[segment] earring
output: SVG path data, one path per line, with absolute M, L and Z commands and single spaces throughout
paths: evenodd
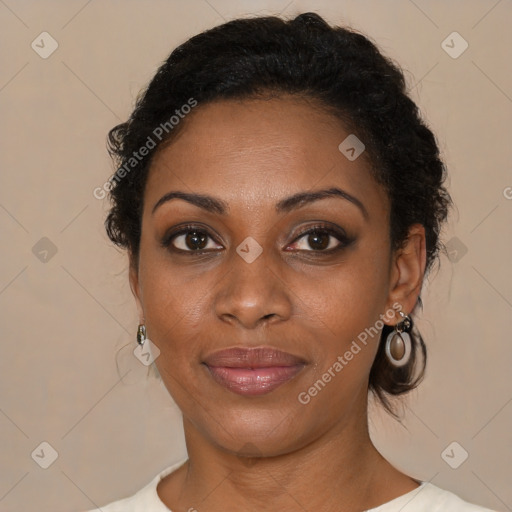
M 385 344 L 385 349 L 386 355 L 389 361 L 393 366 L 398 367 L 404 366 L 409 362 L 411 354 L 411 341 L 410 336 L 408 333 L 412 327 L 412 319 L 401 311 L 399 312 L 403 319 L 402 321 L 395 325 L 394 329 L 387 337 Z
M 144 324 L 139 324 L 137 332 L 137 343 L 142 346 L 144 343 L 146 339 L 146 328 Z

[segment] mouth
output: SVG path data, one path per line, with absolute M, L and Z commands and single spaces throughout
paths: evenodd
M 237 347 L 216 352 L 207 357 L 203 363 L 207 368 L 211 376 L 218 384 L 239 395 L 254 396 L 267 394 L 294 378 L 307 365 L 304 360 L 294 355 L 271 348 L 264 347 L 247 349 L 242 347 Z

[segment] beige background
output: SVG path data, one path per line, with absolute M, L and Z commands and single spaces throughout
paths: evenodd
M 128 116 L 136 94 L 176 45 L 199 31 L 240 15 L 279 13 L 289 16 L 313 9 L 336 23 L 350 25 L 369 35 L 406 69 L 411 91 L 439 139 L 450 173 L 450 190 L 458 207 L 443 237 L 453 252 L 441 258 L 441 270 L 431 276 L 422 295 L 426 306 L 420 323 L 431 358 L 425 383 L 408 398 L 402 426 L 376 410 L 371 413 L 372 436 L 384 456 L 407 473 L 451 490 L 468 500 L 502 511 L 512 510 L 512 390 L 510 385 L 512 310 L 511 255 L 512 186 L 510 128 L 512 109 L 512 76 L 510 63 L 512 8 L 511 0 L 434 1 L 416 0 L 360 1 L 338 0 L 308 1 L 293 0 L 57 1 L 0 0 L 0 72 L 1 146 L 0 227 L 1 231 L 0 308 L 2 331 L 0 365 L 0 424 L 2 445 L 0 461 L 0 511 L 80 511 L 134 493 L 160 470 L 186 456 L 178 411 L 159 380 L 146 377 L 146 368 L 133 357 L 137 319 L 127 280 L 125 256 L 109 244 L 102 225 L 107 204 L 93 197 L 93 188 L 101 186 L 113 171 L 104 147 L 107 130 Z M 470 455 L 458 469 L 450 468 L 440 455 L 451 442 L 457 441 Z M 45 60 L 30 47 L 42 31 L 48 31 L 60 46 Z M 42 469 L 30 455 L 45 440 L 59 453 L 49 469 Z M 469 48 L 455 60 L 440 45 L 455 30 L 469 43 Z M 58 252 L 43 254 L 49 243 L 50 239 Z

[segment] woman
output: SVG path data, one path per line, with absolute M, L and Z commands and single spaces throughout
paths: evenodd
M 129 252 L 131 286 L 141 318 L 136 340 L 152 357 L 171 396 L 182 411 L 188 459 L 166 469 L 135 495 L 101 508 L 105 511 L 303 511 L 485 511 L 428 482 L 418 481 L 396 469 L 376 450 L 368 435 L 367 408 L 369 390 L 393 415 L 390 398 L 410 391 L 422 380 L 426 360 L 426 346 L 412 323 L 424 278 L 442 247 L 438 237 L 452 200 L 443 185 L 446 173 L 433 134 L 420 118 L 417 107 L 406 94 L 403 74 L 367 38 L 348 29 L 331 27 L 318 15 L 307 12 L 287 22 L 275 17 L 235 20 L 195 36 L 175 50 L 153 78 L 128 121 L 112 129 L 109 143 L 119 168 L 110 181 L 113 205 L 105 224 L 110 238 Z

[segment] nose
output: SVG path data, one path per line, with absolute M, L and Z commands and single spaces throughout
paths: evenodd
M 239 324 L 247 329 L 253 329 L 262 324 L 274 323 L 288 319 L 291 315 L 292 305 L 290 298 L 291 291 L 280 275 L 279 263 L 273 259 L 267 249 L 255 260 L 249 263 L 241 257 L 234 251 L 229 263 L 229 269 L 220 281 L 215 299 L 215 312 L 222 321 Z

